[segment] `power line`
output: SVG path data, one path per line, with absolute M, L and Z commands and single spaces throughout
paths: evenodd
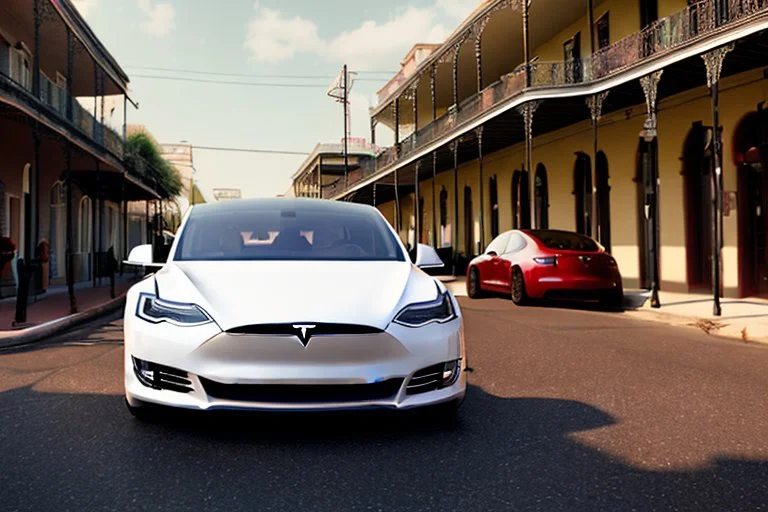
M 193 144 L 192 149 L 201 150 L 212 151 L 235 152 L 255 153 L 266 154 L 294 155 L 301 156 L 308 156 L 309 152 L 288 151 L 276 150 L 243 148 L 225 147 L 203 146 L 194 146 Z
M 126 68 L 132 69 L 154 71 L 160 71 L 176 73 L 183 73 L 216 76 L 222 76 L 258 78 L 284 78 L 307 79 L 331 79 L 336 78 L 336 75 L 304 75 L 282 74 L 269 75 L 261 74 L 253 74 L 233 73 L 217 72 L 205 70 L 196 70 L 179 68 L 159 67 L 135 66 L 126 66 Z M 397 73 L 393 71 L 384 71 L 367 70 L 363 71 L 355 71 L 359 74 L 380 74 L 393 75 Z
M 319 84 L 285 83 L 244 82 L 240 81 L 234 81 L 212 80 L 193 78 L 137 74 L 132 77 L 140 78 L 187 82 L 216 84 L 223 85 L 239 85 L 259 87 L 281 87 L 304 88 L 320 88 L 327 89 L 328 85 Z

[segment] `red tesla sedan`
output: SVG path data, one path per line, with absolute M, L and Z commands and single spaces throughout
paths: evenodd
M 621 308 L 623 301 L 622 279 L 616 261 L 592 238 L 572 232 L 553 230 L 513 230 L 499 235 L 488 246 L 484 254 L 473 259 L 468 266 L 467 277 L 467 293 L 472 298 L 480 297 L 484 292 L 496 292 L 509 293 L 516 304 L 522 305 L 536 299 L 598 300 L 606 307 Z

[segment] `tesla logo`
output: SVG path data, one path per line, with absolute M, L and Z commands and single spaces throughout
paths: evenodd
M 297 324 L 292 326 L 295 330 L 296 328 L 299 332 L 298 337 L 300 341 L 305 348 L 308 344 L 312 334 L 308 333 L 310 329 L 314 329 L 317 325 L 301 324 Z

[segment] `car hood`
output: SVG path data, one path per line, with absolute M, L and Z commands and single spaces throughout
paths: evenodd
M 172 301 L 198 304 L 208 312 L 223 330 L 248 325 L 282 323 L 339 323 L 365 325 L 385 329 L 397 311 L 406 304 L 434 299 L 436 295 L 435 281 L 409 263 L 403 262 L 295 261 L 196 261 L 192 262 L 169 262 L 155 276 L 160 297 Z

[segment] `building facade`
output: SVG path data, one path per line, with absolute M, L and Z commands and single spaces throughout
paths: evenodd
M 117 261 L 121 261 L 128 250 L 128 202 L 156 200 L 159 194 L 143 176 L 135 176 L 126 171 L 124 163 L 126 112 L 130 99 L 128 95 L 128 77 L 80 16 L 69 0 L 5 0 L 0 5 L 0 228 L 4 243 L 2 274 L 3 294 L 14 294 L 18 281 L 19 259 L 23 264 L 40 263 L 36 287 L 44 289 L 51 283 L 69 283 L 80 281 L 95 280 L 107 272 L 107 254 L 110 249 Z M 47 259 L 43 247 L 48 244 Z
M 406 241 L 415 237 L 447 251 L 456 274 L 500 232 L 514 228 L 560 228 L 592 235 L 616 257 L 628 288 L 710 293 L 738 297 L 768 294 L 768 180 L 764 171 L 768 152 L 768 120 L 764 107 L 768 86 L 768 0 L 577 0 L 569 3 L 556 0 L 487 0 L 436 50 L 372 110 L 372 132 L 384 128 L 393 131 L 395 144 L 382 153 L 365 173 L 324 197 L 373 203 L 381 209 Z
M 361 138 L 348 138 L 347 143 L 347 151 L 345 160 L 343 138 L 341 143 L 327 143 L 317 144 L 310 154 L 291 177 L 293 185 L 289 197 L 327 197 L 332 196 L 346 189 L 350 183 L 359 181 L 371 168 L 378 153 L 376 146 Z

